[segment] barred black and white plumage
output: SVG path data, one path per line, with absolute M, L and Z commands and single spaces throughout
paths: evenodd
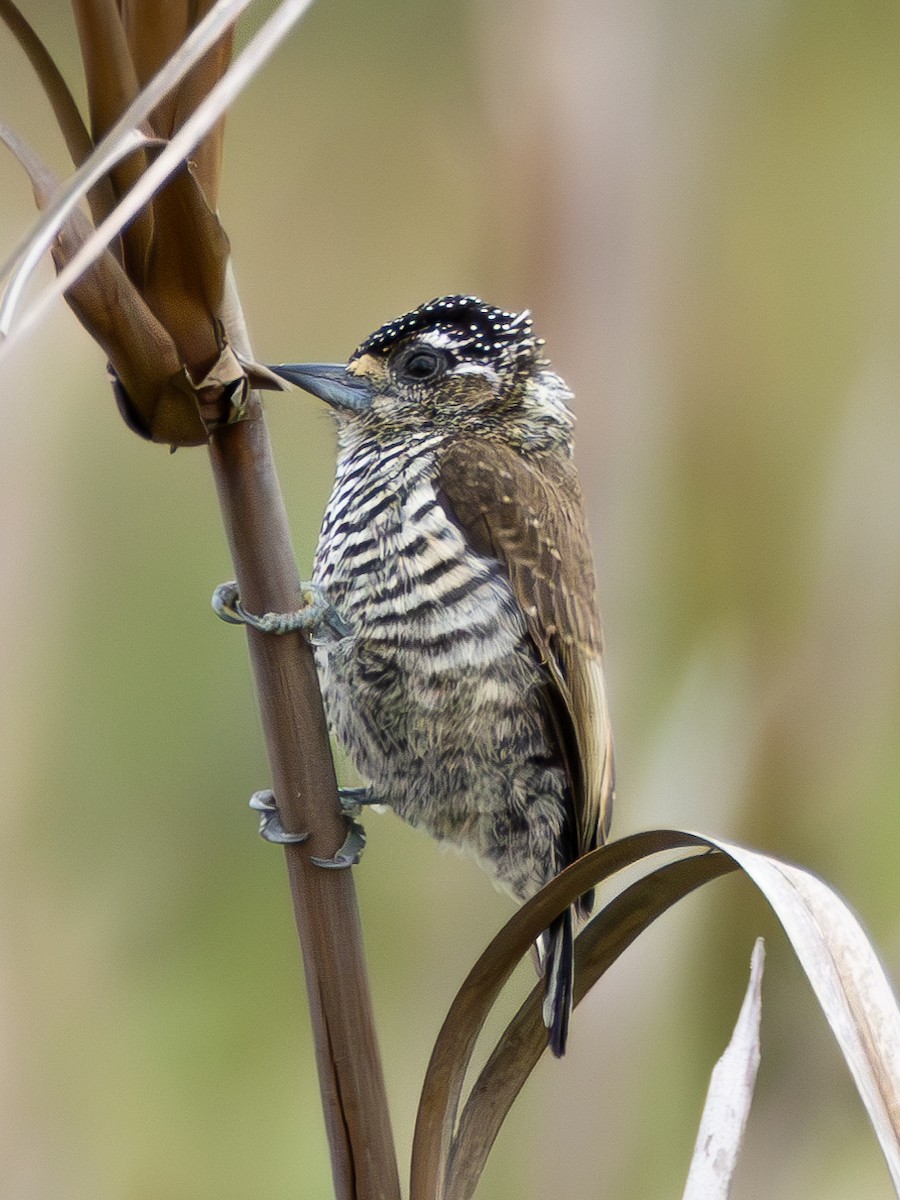
M 315 649 L 329 723 L 376 799 L 433 836 L 473 855 L 519 900 L 527 899 L 568 864 L 606 838 L 613 794 L 612 751 L 601 664 L 601 632 L 581 494 L 572 459 L 570 392 L 541 356 L 528 314 L 510 314 L 471 297 L 451 296 L 430 302 L 375 331 L 343 367 L 317 364 L 275 370 L 330 402 L 338 415 L 340 458 L 316 553 L 314 578 L 353 633 Z M 569 911 L 545 935 L 546 1018 L 554 1053 L 564 1052 L 571 1001 L 573 917 Z M 590 909 L 589 895 L 578 905 L 578 916 Z

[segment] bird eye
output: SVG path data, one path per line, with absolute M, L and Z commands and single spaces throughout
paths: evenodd
M 440 374 L 445 364 L 445 358 L 435 350 L 419 348 L 412 351 L 400 364 L 400 373 L 407 378 L 417 382 L 430 380 Z

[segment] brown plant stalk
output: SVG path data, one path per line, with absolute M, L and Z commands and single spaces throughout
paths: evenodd
M 285 847 L 295 919 L 302 950 L 324 1115 L 329 1140 L 336 1196 L 341 1200 L 388 1200 L 401 1194 L 370 998 L 354 884 L 350 870 L 325 870 L 310 863 L 310 855 L 331 856 L 347 833 L 341 818 L 325 720 L 311 649 L 300 633 L 276 637 L 248 629 L 248 643 L 275 791 L 285 828 L 292 831 L 309 830 L 309 842 Z M 216 432 L 210 446 L 210 459 L 241 595 L 256 611 L 287 611 L 296 605 L 296 573 L 284 508 L 261 411 L 255 399 L 251 418 Z
M 310 833 L 307 842 L 284 846 L 296 926 L 301 947 L 323 1108 L 337 1200 L 400 1200 L 400 1184 L 381 1061 L 374 1024 L 355 888 L 351 869 L 327 870 L 312 863 L 311 856 L 331 858 L 348 832 L 342 818 L 325 716 L 311 646 L 302 634 L 268 635 L 246 628 L 260 715 L 281 819 L 286 831 Z M 289 611 L 296 607 L 298 578 L 287 518 L 259 396 L 251 391 L 244 420 L 217 428 L 209 443 L 210 461 L 241 598 L 252 612 Z M 224 313 L 231 343 L 243 358 L 252 359 L 243 316 L 229 278 Z

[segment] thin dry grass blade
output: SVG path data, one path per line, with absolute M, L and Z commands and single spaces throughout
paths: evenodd
M 170 3 L 165 4 L 165 20 L 160 19 L 160 5 L 142 0 L 125 0 L 121 3 L 122 19 L 139 83 L 143 86 L 161 69 L 189 34 L 191 26 L 201 20 L 212 7 L 212 0 L 185 3 L 178 15 Z M 154 131 L 160 136 L 168 138 L 196 108 L 226 71 L 233 50 L 234 28 L 233 24 L 188 73 L 177 89 L 173 89 L 154 111 L 152 118 Z M 216 209 L 220 181 L 224 128 L 224 116 L 198 144 L 191 156 L 192 170 L 212 209 Z
M 147 144 L 142 127 L 158 103 L 212 47 L 235 21 L 252 0 L 219 0 L 214 8 L 195 29 L 164 70 L 147 85 L 79 169 L 37 225 L 28 244 L 41 244 L 43 252 L 52 242 L 60 225 L 74 206 L 86 195 L 94 180 L 137 146 Z M 129 196 L 126 207 L 117 209 L 115 216 L 102 222 L 103 236 L 93 238 L 77 265 L 60 288 L 58 279 L 38 298 L 17 332 L 20 336 L 43 316 L 54 299 L 68 289 L 74 278 L 102 253 L 106 246 L 135 215 L 193 147 L 189 136 L 179 143 L 179 153 L 166 159 L 161 171 L 158 158 L 150 169 L 157 168 L 153 183 L 133 199 Z M 8 337 L 15 308 L 23 292 L 27 278 L 34 269 L 30 254 L 27 269 L 22 263 L 10 283 L 0 309 L 0 338 Z M 23 255 L 18 253 L 0 268 L 0 278 L 5 278 Z M 220 112 L 208 115 L 208 125 L 212 125 L 236 92 L 223 94 Z M 313 0 L 307 0 L 293 20 L 299 18 Z M 0 345 L 0 359 L 5 348 Z
M 547 1046 L 547 1033 L 542 1018 L 543 985 L 534 988 L 505 1031 L 470 1092 L 451 1143 L 446 1171 L 445 1200 L 467 1200 L 474 1192 L 494 1140 L 514 1100 Z M 688 857 L 664 864 L 629 886 L 604 907 L 576 940 L 576 976 L 574 1000 L 576 1004 L 640 934 L 662 914 L 696 888 L 737 868 L 725 854 L 696 853 L 694 847 Z
M 0 362 L 18 338 L 23 337 L 44 315 L 50 306 L 102 252 L 108 243 L 165 182 L 197 143 L 212 127 L 234 98 L 255 74 L 296 22 L 311 6 L 314 0 L 285 0 L 252 40 L 215 87 L 147 170 L 135 186 L 49 287 L 37 297 L 17 328 L 0 347 Z M 245 7 L 249 0 L 228 0 L 228 10 Z M 8 331 L 10 312 L 5 310 L 5 323 L 0 320 L 0 338 Z M 210 21 L 227 0 L 221 1 L 205 20 Z M 145 107 L 144 92 L 134 104 Z M 188 41 L 192 41 L 202 26 L 198 26 Z M 123 131 L 129 127 L 129 122 L 122 118 Z
M 733 1034 L 728 1046 L 713 1070 L 701 1120 L 683 1200 L 728 1200 L 752 1101 L 760 1057 L 761 990 L 764 959 L 764 943 L 760 937 L 754 946 L 749 982 Z
M 92 194 L 95 184 L 101 181 L 115 161 L 144 147 L 147 143 L 145 136 L 137 130 L 128 130 L 119 139 L 116 145 L 100 158 L 94 153 L 75 176 L 80 180 L 78 187 L 68 186 L 65 190 L 59 181 L 54 192 L 44 191 L 42 204 L 45 215 L 29 236 L 18 245 L 0 269 L 0 278 L 5 278 L 18 262 L 18 267 L 6 290 L 0 303 L 0 340 L 8 333 L 13 316 L 31 276 L 45 254 L 53 244 L 59 232 L 77 209 L 81 199 Z M 6 125 L 1 125 L 5 132 L 3 139 L 12 148 L 13 141 L 23 144 Z
M 50 103 L 73 161 L 77 167 L 86 159 L 93 149 L 92 139 L 85 125 L 73 96 L 47 49 L 12 0 L 0 0 L 0 17 L 10 30 L 31 63 Z
M 530 952 L 531 945 L 558 914 L 585 892 L 625 868 L 658 853 L 708 846 L 708 842 L 696 835 L 669 831 L 654 831 L 635 835 L 607 845 L 577 861 L 528 902 L 504 926 L 478 960 L 454 1000 L 435 1045 L 423 1085 L 413 1144 L 410 1200 L 436 1200 L 445 1196 L 446 1173 L 464 1080 L 478 1034 L 493 1003 L 520 959 Z M 546 1031 L 542 1027 L 542 1049 L 546 1044 Z M 533 1063 L 524 1068 L 523 1081 Z M 583 944 L 587 929 L 577 940 Z

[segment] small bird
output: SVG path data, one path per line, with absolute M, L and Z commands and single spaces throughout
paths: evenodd
M 602 641 L 592 557 L 581 491 L 573 459 L 571 392 L 544 358 L 528 312 L 510 313 L 471 296 L 453 295 L 433 300 L 377 329 L 344 364 L 283 365 L 271 368 L 280 376 L 328 402 L 337 416 L 340 455 L 315 557 L 314 583 L 345 625 L 349 636 L 325 638 L 314 649 L 331 730 L 368 786 L 354 800 L 389 806 L 409 823 L 473 856 L 519 901 L 525 901 L 570 863 L 606 840 L 614 793 L 613 751 L 601 659 Z M 573 984 L 573 925 L 590 911 L 593 895 L 587 893 L 543 934 L 539 955 L 545 979 L 544 1017 L 554 1055 L 565 1051 Z

